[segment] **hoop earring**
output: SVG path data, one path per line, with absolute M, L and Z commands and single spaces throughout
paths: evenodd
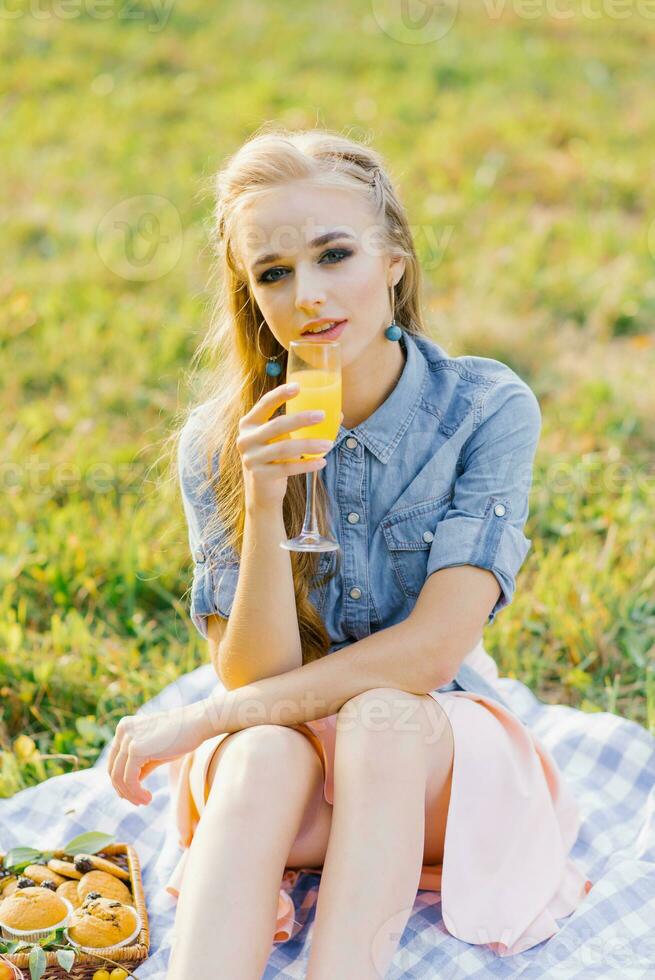
M 402 334 L 402 330 L 395 320 L 395 301 L 394 288 L 393 284 L 390 284 L 392 317 L 392 322 L 385 330 L 385 336 L 391 341 L 400 341 Z
M 270 357 L 270 358 L 262 353 L 259 342 L 259 337 L 263 326 L 266 321 L 262 319 L 258 332 L 256 340 L 256 346 L 261 357 L 267 360 L 265 371 L 270 377 L 276 377 L 281 374 L 282 368 L 280 364 L 276 363 L 277 359 L 283 356 L 286 351 L 282 351 L 277 357 Z

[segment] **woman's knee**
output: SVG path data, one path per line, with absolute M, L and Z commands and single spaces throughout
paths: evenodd
M 229 784 L 232 795 L 252 794 L 261 797 L 276 790 L 282 791 L 290 784 L 304 779 L 310 781 L 320 763 L 314 749 L 304 734 L 290 727 L 268 724 L 249 727 L 232 734 L 217 747 L 208 769 L 207 781 L 210 789 L 222 782 L 222 775 Z
M 400 760 L 409 753 L 414 760 L 422 750 L 432 753 L 448 734 L 449 723 L 445 711 L 430 695 L 419 695 L 393 688 L 375 688 L 362 693 L 345 702 L 338 713 L 336 729 L 340 752 L 359 753 L 367 760 L 380 759 L 386 767 L 395 756 Z
M 415 735 L 424 738 L 434 732 L 434 724 L 435 718 L 439 721 L 438 728 L 444 727 L 441 718 L 446 716 L 443 710 L 429 695 L 418 695 L 398 689 L 388 688 L 374 688 L 361 693 L 346 701 L 338 711 L 337 730 L 338 734 L 354 732 L 360 735 L 374 735 L 384 733 Z

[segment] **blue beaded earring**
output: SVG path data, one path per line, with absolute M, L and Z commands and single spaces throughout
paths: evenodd
M 392 341 L 399 341 L 402 335 L 402 331 L 395 321 L 395 306 L 394 302 L 395 298 L 393 284 L 390 285 L 391 298 L 392 322 L 385 330 L 385 336 Z
M 276 357 L 267 359 L 266 367 L 265 369 L 267 374 L 272 377 L 277 377 L 281 374 L 282 368 L 280 364 L 276 363 L 277 359 L 283 356 L 285 352 L 284 350 Z M 262 328 L 266 320 L 262 320 L 257 335 L 257 347 L 260 354 L 264 359 L 267 356 L 262 353 L 259 343 L 259 337 Z

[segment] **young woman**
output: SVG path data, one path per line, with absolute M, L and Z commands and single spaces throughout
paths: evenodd
M 281 884 L 286 868 L 322 870 L 307 978 L 384 977 L 420 887 L 440 891 L 444 924 L 452 935 L 508 955 L 531 947 L 558 931 L 556 920 L 576 909 L 590 884 L 568 855 L 580 827 L 577 807 L 551 756 L 499 694 L 495 664 L 482 645 L 483 628 L 512 600 L 517 575 L 532 542 L 523 533 L 541 417 L 535 394 L 510 368 L 496 360 L 472 356 L 452 358 L 428 336 L 420 305 L 420 271 L 407 218 L 377 151 L 325 131 L 257 133 L 228 161 L 217 180 L 216 240 L 221 284 L 211 331 L 200 350 L 218 355 L 204 392 L 182 428 L 176 457 L 194 564 L 190 617 L 205 638 L 221 684 L 202 701 L 169 714 L 121 719 L 108 765 L 117 792 L 138 804 L 150 800 L 140 781 L 156 766 L 168 761 L 183 856 L 167 888 L 179 898 L 169 977 L 222 975 L 233 980 L 255 980 L 265 969 L 272 943 L 291 937 L 294 908 Z M 342 345 L 343 424 L 334 443 L 290 439 L 289 432 L 313 421 L 293 411 L 293 392 L 283 382 L 289 343 L 322 323 L 340 323 L 324 335 Z M 279 541 L 299 532 L 305 507 L 305 473 L 317 469 L 319 521 L 339 539 L 340 553 L 288 552 Z M 302 461 L 303 454 L 328 450 L 326 460 Z

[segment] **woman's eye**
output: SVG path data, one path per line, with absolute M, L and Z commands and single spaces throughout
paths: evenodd
M 330 254 L 336 254 L 339 258 L 339 260 L 344 257 L 346 257 L 352 254 L 350 250 L 342 249 L 331 249 L 325 252 L 323 257 Z
M 265 272 L 260 276 L 258 282 L 263 283 L 277 281 L 277 279 L 273 279 L 269 278 L 273 273 L 279 272 L 283 272 L 285 270 L 278 268 L 274 268 Z
M 327 264 L 333 264 L 353 254 L 349 249 L 329 249 L 321 256 L 321 260 L 327 256 L 332 255 L 338 256 L 337 257 L 334 262 L 330 262 Z M 265 271 L 260 277 L 258 281 L 265 284 L 279 281 L 280 277 L 270 278 L 274 273 L 288 271 L 281 267 L 276 267 Z

